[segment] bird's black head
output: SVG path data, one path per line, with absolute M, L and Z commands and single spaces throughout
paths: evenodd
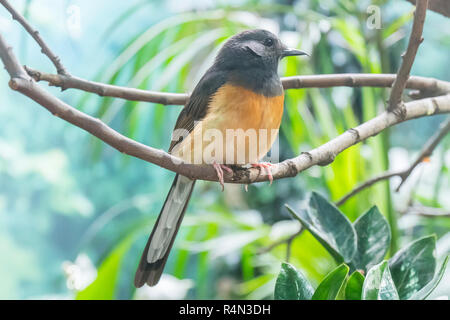
M 258 29 L 244 31 L 230 38 L 224 45 L 217 55 L 215 64 L 221 68 L 230 70 L 237 69 L 243 69 L 262 68 L 276 72 L 280 59 L 287 56 L 302 55 L 307 55 L 302 51 L 288 48 L 279 40 L 277 36 L 270 32 L 265 30 Z

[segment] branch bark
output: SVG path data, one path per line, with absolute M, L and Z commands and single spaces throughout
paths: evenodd
M 434 11 L 443 15 L 447 17 L 450 17 L 450 1 L 446 0 L 430 0 L 429 3 L 428 9 Z M 409 2 L 414 5 L 416 4 L 416 0 L 406 0 Z
M 422 35 L 428 4 L 428 0 L 417 0 L 412 29 L 406 52 L 402 56 L 402 62 L 398 71 L 397 76 L 393 84 L 388 105 L 388 111 L 393 112 L 399 110 L 401 115 L 403 114 L 402 101 L 402 94 L 406 86 L 407 81 L 410 75 L 410 72 L 419 46 L 423 40 Z
M 43 81 L 48 82 L 50 86 L 54 86 L 59 87 L 64 90 L 71 88 L 97 94 L 102 97 L 104 96 L 120 98 L 128 100 L 137 101 L 157 103 L 165 105 L 184 105 L 188 99 L 188 95 L 175 93 L 167 93 L 143 90 L 95 82 L 68 75 L 51 74 L 42 72 L 25 66 L 24 68 L 31 77 L 36 81 Z M 450 87 L 450 83 L 446 84 Z
M 442 139 L 450 132 L 450 119 L 448 119 L 442 123 L 438 132 L 431 137 L 427 142 L 422 149 L 414 162 L 407 168 L 403 170 L 399 171 L 391 172 L 389 171 L 382 174 L 366 181 L 356 187 L 336 202 L 336 205 L 339 206 L 343 204 L 352 197 L 367 188 L 380 181 L 386 180 L 391 178 L 397 176 L 401 177 L 401 181 L 396 189 L 397 193 L 401 187 L 411 174 L 416 167 L 428 157 L 432 154 L 434 150 Z
M 7 0 L 0 0 L 0 2 L 11 14 L 13 19 L 18 21 L 24 28 L 33 38 L 38 44 L 41 48 L 42 53 L 46 55 L 51 61 L 55 67 L 58 74 L 63 75 L 69 75 L 69 74 L 61 62 L 58 56 L 53 53 L 49 47 L 41 37 L 38 31 L 33 28 L 26 20 L 23 16 L 12 7 Z
M 46 82 L 51 86 L 59 87 L 63 90 L 71 88 L 80 90 L 104 96 L 113 97 L 136 101 L 150 102 L 168 105 L 184 105 L 189 97 L 187 94 L 169 93 L 155 92 L 95 82 L 69 75 L 62 75 L 45 73 L 25 66 L 27 73 L 37 82 L 42 81 Z M 326 75 L 313 75 L 286 77 L 282 79 L 284 89 L 315 88 L 326 88 L 339 86 L 356 87 L 361 87 L 365 86 L 374 87 L 391 87 L 394 82 L 396 74 L 328 74 Z M 411 76 L 406 83 L 406 88 L 414 90 L 414 98 L 420 98 L 437 96 L 450 93 L 450 82 L 425 77 Z

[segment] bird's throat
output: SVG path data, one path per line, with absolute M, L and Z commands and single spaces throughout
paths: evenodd
M 284 92 L 281 81 L 277 73 L 273 70 L 266 69 L 260 68 L 250 68 L 252 69 L 230 71 L 229 78 L 229 83 L 235 86 L 244 88 L 254 93 L 262 95 L 266 97 L 275 97 L 283 95 Z

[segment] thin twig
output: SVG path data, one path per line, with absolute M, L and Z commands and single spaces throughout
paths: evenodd
M 288 262 L 290 261 L 291 251 L 292 243 L 293 239 L 289 239 L 291 240 L 287 241 L 286 246 L 286 256 L 285 261 Z
M 407 214 L 418 215 L 424 217 L 434 218 L 439 217 L 450 217 L 450 211 L 445 209 L 430 207 L 414 205 L 414 206 L 409 207 L 406 211 Z
M 400 174 L 399 172 L 387 172 L 385 173 L 370 179 L 359 185 L 352 190 L 335 203 L 337 207 L 343 204 L 352 197 L 360 192 L 365 189 L 380 181 L 386 180 L 391 178 Z
M 2 4 L 11 14 L 13 19 L 18 21 L 33 38 L 38 44 L 41 48 L 42 53 L 46 55 L 51 61 L 55 67 L 58 74 L 63 75 L 69 75 L 65 68 L 62 64 L 60 60 L 51 50 L 39 34 L 39 32 L 33 28 L 21 14 L 15 10 L 13 6 L 11 6 L 7 0 L 0 0 L 0 4 Z
M 419 164 L 426 158 L 431 156 L 434 150 L 442 139 L 450 132 L 450 119 L 448 119 L 442 123 L 438 132 L 435 133 L 426 143 L 423 147 L 421 151 L 416 159 L 409 168 L 399 175 L 401 177 L 401 181 L 396 190 L 398 192 L 404 183 L 413 171 L 417 166 Z
M 409 167 L 404 170 L 398 171 L 393 172 L 389 171 L 370 179 L 359 185 L 352 190 L 335 203 L 339 206 L 345 203 L 349 199 L 363 190 L 367 188 L 380 181 L 386 180 L 396 176 L 400 176 L 401 180 L 400 184 L 396 187 L 396 192 L 398 192 L 403 184 L 418 165 L 423 162 L 425 158 L 430 157 L 433 152 L 439 143 L 450 131 L 450 119 L 448 119 L 442 123 L 440 128 L 426 143 L 423 147 L 416 159 Z
M 411 68 L 414 62 L 419 45 L 423 42 L 422 34 L 428 5 L 428 0 L 416 0 L 416 7 L 412 29 L 406 52 L 402 56 L 402 62 L 398 71 L 396 79 L 395 79 L 389 99 L 388 105 L 388 109 L 391 113 L 398 108 L 401 108 L 402 100 L 402 94 L 406 86 L 406 84 L 410 74 Z M 401 115 L 403 110 L 402 109 L 400 113 Z
M 263 254 L 271 251 L 272 250 L 276 247 L 283 244 L 290 244 L 294 239 L 302 234 L 304 230 L 304 228 L 300 226 L 300 230 L 289 236 L 285 238 L 279 240 L 273 243 L 266 247 L 261 248 L 257 253 L 259 254 Z
M 326 88 L 342 86 L 351 87 L 392 87 L 393 83 L 396 78 L 396 74 L 375 74 L 353 73 L 344 73 L 342 74 L 333 74 L 311 75 L 295 76 L 282 78 L 282 81 L 284 89 L 315 88 Z M 420 94 L 420 98 L 436 96 L 442 95 L 450 93 L 450 82 L 425 77 L 413 76 L 408 79 L 406 86 L 407 89 L 412 89 L 416 91 L 414 98 Z
M 49 83 L 49 85 L 59 87 L 63 90 L 70 88 L 78 89 L 83 91 L 97 94 L 102 97 L 106 96 L 120 98 L 127 100 L 149 102 L 167 105 L 184 105 L 188 99 L 188 95 L 184 94 L 157 92 L 106 84 L 82 79 L 74 76 L 70 76 L 46 73 L 32 69 L 32 68 L 25 66 L 25 69 L 30 76 L 36 81 L 44 81 Z
M 434 11 L 443 15 L 447 17 L 450 17 L 450 1 L 446 0 L 430 0 L 428 9 Z M 408 1 L 414 5 L 415 5 L 416 1 L 417 0 L 406 0 Z
M 71 88 L 93 93 L 103 96 L 115 97 L 128 100 L 150 102 L 168 105 L 184 105 L 189 96 L 185 94 L 156 92 L 137 89 L 95 82 L 72 76 L 45 73 L 26 66 L 25 68 L 28 74 L 36 81 L 42 81 L 47 82 L 52 86 L 60 87 L 63 90 Z M 315 88 L 325 88 L 341 86 L 356 87 L 391 87 L 395 79 L 396 74 L 327 74 L 323 75 L 313 75 L 286 77 L 282 79 L 284 89 Z M 419 98 L 430 97 L 442 95 L 450 92 L 450 82 L 425 77 L 411 76 L 406 83 L 406 88 L 415 90 L 413 94 Z

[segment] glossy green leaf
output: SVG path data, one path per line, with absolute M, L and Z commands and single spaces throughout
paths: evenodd
M 409 296 L 409 300 L 423 300 L 427 298 L 437 286 L 442 279 L 442 278 L 445 273 L 445 272 L 450 256 L 447 256 L 441 266 L 441 267 L 432 280 L 426 285 L 421 289 L 415 293 L 410 297 Z
M 327 275 L 322 281 L 317 288 L 312 297 L 312 300 L 335 300 L 339 293 L 345 281 L 347 275 L 349 271 L 349 266 L 342 264 L 336 268 Z
M 393 279 L 401 299 L 407 299 L 426 285 L 434 276 L 436 265 L 434 253 L 436 245 L 436 240 L 435 236 L 428 236 L 415 241 L 396 253 L 389 261 L 389 265 Z
M 281 270 L 276 281 L 274 296 L 276 300 L 310 300 L 313 294 L 314 290 L 313 288 L 305 276 L 293 266 L 287 263 L 282 263 Z
M 363 284 L 365 279 L 363 275 L 358 271 L 356 271 L 352 273 L 352 274 L 349 278 L 346 284 L 345 293 L 345 299 L 348 300 L 361 300 Z
M 389 249 L 391 237 L 390 227 L 387 221 L 379 211 L 377 207 L 374 206 L 356 220 L 353 225 L 356 231 L 357 237 L 357 249 L 352 261 L 352 265 L 357 269 L 364 270 L 365 272 L 372 267 L 372 266 L 381 262 Z
M 313 192 L 309 200 L 309 208 L 305 209 L 301 209 L 298 213 L 286 205 L 290 213 L 301 222 L 303 226 L 311 232 L 314 236 L 330 253 L 338 263 L 351 261 L 356 251 L 356 233 L 351 223 L 343 213 L 331 203 L 322 196 L 317 193 Z
M 363 284 L 362 297 L 363 300 L 399 300 L 399 296 L 397 292 L 396 288 L 389 269 L 389 264 L 387 259 L 379 264 L 372 267 L 368 272 Z

